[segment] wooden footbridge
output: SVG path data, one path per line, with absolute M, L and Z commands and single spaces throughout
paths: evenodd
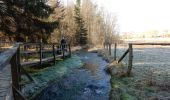
M 26 82 L 22 83 L 21 76 L 23 75 L 27 76 L 27 77 L 29 80 L 29 82 L 34 82 L 34 80 L 24 68 L 30 66 L 40 67 L 41 68 L 43 64 L 50 63 L 54 63 L 59 59 L 63 59 L 66 57 L 70 57 L 71 55 L 71 49 L 69 44 L 62 44 L 64 45 L 58 44 L 53 44 L 33 43 L 0 43 L 0 46 L 5 45 L 11 46 L 11 48 L 7 49 L 1 48 L 0 59 L 0 100 L 28 100 L 26 99 L 21 91 L 22 89 L 22 85 L 28 83 Z

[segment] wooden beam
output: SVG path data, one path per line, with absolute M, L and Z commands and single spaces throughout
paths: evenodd
M 128 54 L 129 50 L 128 48 L 118 61 L 118 63 L 122 61 L 124 57 Z
M 32 79 L 31 74 L 30 76 L 28 72 L 27 74 L 27 72 L 21 65 L 21 69 L 23 73 L 23 75 L 24 73 L 31 82 L 33 82 L 31 81 L 35 82 L 33 78 Z
M 27 100 L 21 92 L 13 85 L 12 88 L 13 90 L 14 100 Z
M 136 45 L 170 45 L 170 43 L 131 43 L 129 44 Z

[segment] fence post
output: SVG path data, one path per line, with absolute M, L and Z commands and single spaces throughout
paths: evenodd
M 117 57 L 116 53 L 117 47 L 117 43 L 115 43 L 114 46 L 114 59 L 115 61 Z
M 55 51 L 55 45 L 53 43 L 52 47 L 53 45 L 53 51 L 54 63 L 54 65 L 56 60 Z
M 108 44 L 109 48 L 109 54 L 111 57 L 111 43 Z
M 69 57 L 71 57 L 71 44 L 69 44 Z
M 127 75 L 130 76 L 132 68 L 132 64 L 133 56 L 133 51 L 132 44 L 129 44 L 129 59 L 128 68 Z
M 61 44 L 62 52 L 63 56 L 63 60 L 65 57 L 65 47 L 64 49 L 65 45 L 63 44 Z
M 42 42 L 40 42 L 40 65 L 42 68 Z

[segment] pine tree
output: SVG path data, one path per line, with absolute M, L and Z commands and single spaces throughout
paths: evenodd
M 4 35 L 6 35 L 13 36 L 15 39 L 20 39 L 17 37 L 21 37 L 25 38 L 25 36 L 29 37 L 30 39 L 33 37 L 42 38 L 45 43 L 47 39 L 47 38 L 54 29 L 58 26 L 59 22 L 58 20 L 50 21 L 48 21 L 48 17 L 52 14 L 55 8 L 53 8 L 46 3 L 50 0 L 0 0 L 0 31 L 2 31 L 7 34 Z M 58 3 L 57 1 L 59 0 L 56 0 L 57 4 Z M 18 41 L 20 40 L 16 40 Z
M 86 29 L 84 24 L 85 24 L 83 19 L 81 15 L 80 8 L 81 10 L 81 0 L 77 0 L 75 7 L 75 14 L 74 18 L 75 16 L 76 30 L 75 36 L 76 42 L 76 44 L 83 45 L 87 44 L 87 29 Z

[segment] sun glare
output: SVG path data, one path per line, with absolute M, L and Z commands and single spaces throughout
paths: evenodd
M 112 13 L 116 13 L 117 14 L 118 22 L 120 29 L 121 32 L 140 32 L 152 30 L 157 30 L 159 31 L 166 30 L 170 29 L 170 22 L 169 17 L 170 19 L 170 12 L 169 14 L 170 5 L 169 7 L 170 1 L 168 0 L 95 0 L 94 2 L 102 6 L 110 12 Z

